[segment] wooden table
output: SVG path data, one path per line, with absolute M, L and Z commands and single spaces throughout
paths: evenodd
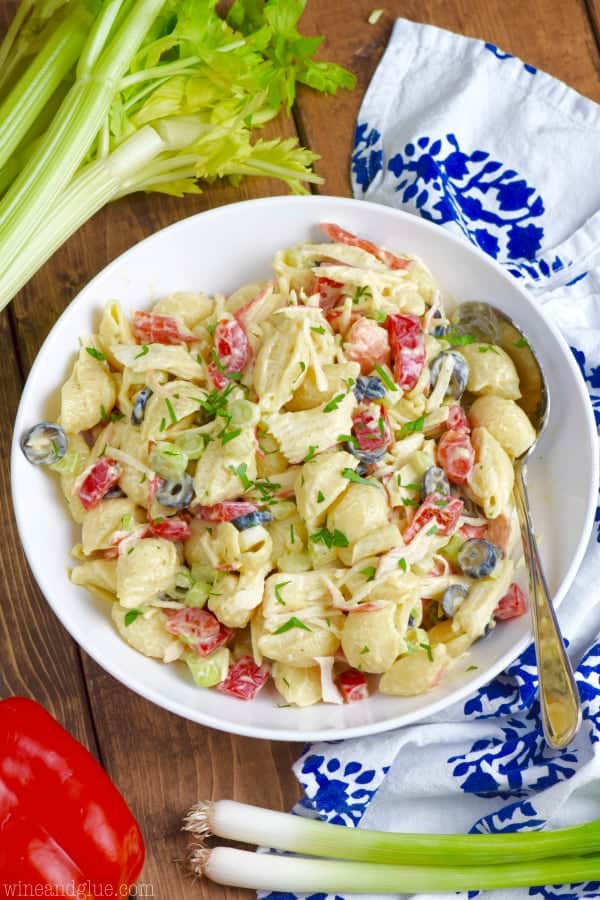
M 190 881 L 176 860 L 182 858 L 186 843 L 179 831 L 180 815 L 195 798 L 226 797 L 286 810 L 299 794 L 290 768 L 299 746 L 234 737 L 184 721 L 150 704 L 114 680 L 80 650 L 47 607 L 26 565 L 10 510 L 9 451 L 13 423 L 22 384 L 48 330 L 79 289 L 110 260 L 157 229 L 189 214 L 236 200 L 285 192 L 278 183 L 254 179 L 235 189 L 224 184 L 210 188 L 202 196 L 178 200 L 157 195 L 128 198 L 97 215 L 64 246 L 0 316 L 0 448 L 4 464 L 0 469 L 0 489 L 6 511 L 0 569 L 3 588 L 0 606 L 0 696 L 27 694 L 41 702 L 100 759 L 138 816 L 147 842 L 147 861 L 141 878 L 161 900 L 189 900 L 200 897 L 237 897 L 245 893 Z M 301 90 L 293 118 L 279 120 L 268 129 L 273 134 L 298 135 L 302 143 L 323 156 L 316 169 L 325 179 L 323 193 L 350 195 L 348 172 L 353 130 L 359 103 L 385 45 L 394 19 L 401 15 L 488 40 L 560 78 L 600 102 L 600 0 L 309 0 L 302 30 L 326 35 L 323 55 L 352 69 L 358 77 L 357 90 L 331 98 Z M 376 25 L 367 25 L 367 15 L 380 4 L 386 11 Z M 0 11 L 5 26 L 14 11 L 15 3 L 2 0 Z

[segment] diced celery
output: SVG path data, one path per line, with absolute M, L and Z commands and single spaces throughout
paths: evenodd
M 192 587 L 187 592 L 183 600 L 186 606 L 200 608 L 205 605 L 212 586 L 205 582 L 198 581 L 194 583 Z
M 458 553 L 464 543 L 464 539 L 458 534 L 454 534 L 449 541 L 439 552 L 451 563 L 456 566 Z
M 191 571 L 194 582 L 206 582 L 213 585 L 217 572 L 209 565 L 192 565 Z
M 226 647 L 221 647 L 213 653 L 203 657 L 191 651 L 185 651 L 181 658 L 188 666 L 194 681 L 197 686 L 206 688 L 215 686 L 223 681 L 227 675 L 229 669 L 230 655 L 230 651 Z
M 68 449 L 64 456 L 59 460 L 49 465 L 48 468 L 62 475 L 69 475 L 78 474 L 80 463 L 80 453 Z
M 179 479 L 184 473 L 187 467 L 189 460 L 188 455 L 181 449 L 170 442 L 158 441 L 153 447 L 150 453 L 150 465 L 161 476 L 168 479 Z

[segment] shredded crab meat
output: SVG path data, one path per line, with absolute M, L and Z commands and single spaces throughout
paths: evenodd
M 321 678 L 321 685 L 322 699 L 324 703 L 343 704 L 343 698 L 333 678 L 333 669 L 335 662 L 334 657 L 315 657 L 315 662 L 319 665 Z

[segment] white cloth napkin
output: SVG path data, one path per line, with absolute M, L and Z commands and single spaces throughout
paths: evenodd
M 600 107 L 554 79 L 493 46 L 428 26 L 399 19 L 359 112 L 352 166 L 354 195 L 416 213 L 476 243 L 524 283 L 564 333 L 581 368 L 600 424 Z M 583 699 L 584 721 L 578 737 L 566 751 L 550 751 L 544 743 L 537 700 L 535 659 L 532 647 L 503 674 L 467 700 L 424 722 L 380 736 L 309 746 L 293 768 L 305 792 L 297 812 L 347 826 L 431 832 L 513 831 L 565 826 L 600 817 L 600 540 L 596 526 L 583 564 L 559 613 Z M 600 881 L 581 885 L 489 892 L 485 900 L 600 897 Z M 270 895 L 291 900 L 294 895 Z

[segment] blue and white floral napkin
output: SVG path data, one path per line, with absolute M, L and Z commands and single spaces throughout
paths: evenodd
M 486 43 L 400 19 L 364 100 L 357 123 L 352 168 L 354 196 L 407 210 L 460 234 L 489 253 L 525 284 L 562 330 L 581 368 L 600 425 L 600 107 L 544 73 Z M 347 826 L 432 832 L 515 831 L 564 826 L 600 817 L 600 536 L 596 526 L 583 564 L 559 614 L 577 672 L 585 719 L 576 741 L 565 751 L 551 751 L 544 743 L 536 693 L 537 681 L 532 647 L 503 674 L 465 701 L 424 722 L 380 736 L 309 746 L 294 767 L 305 794 L 297 812 Z M 571 887 L 548 887 L 489 893 L 489 900 L 600 897 L 600 881 Z

